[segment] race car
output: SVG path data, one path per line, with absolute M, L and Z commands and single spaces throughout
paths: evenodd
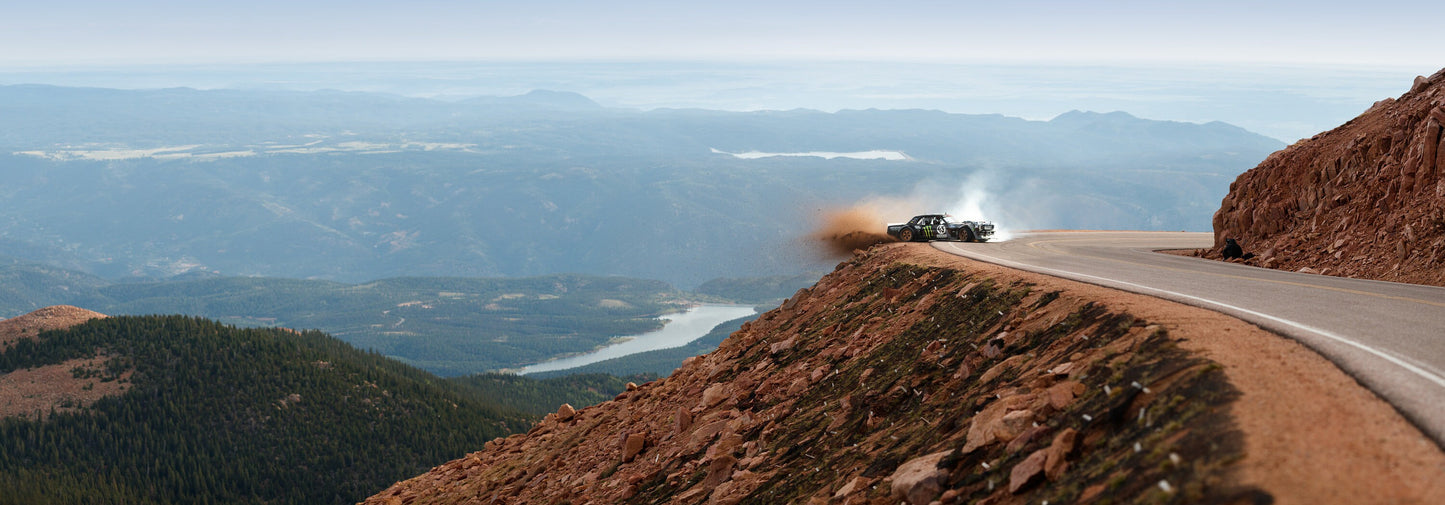
M 886 233 L 902 241 L 955 240 L 969 242 L 986 242 L 993 236 L 994 224 L 986 221 L 952 221 L 946 214 L 926 214 L 916 216 L 906 223 L 888 225 Z

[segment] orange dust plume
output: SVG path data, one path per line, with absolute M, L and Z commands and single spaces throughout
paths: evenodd
M 810 236 L 816 243 L 820 244 L 828 255 L 841 257 L 850 255 L 854 250 L 865 249 L 877 244 L 896 241 L 886 233 L 887 224 L 873 205 L 860 205 L 849 208 L 827 211 L 824 215 L 821 229 Z

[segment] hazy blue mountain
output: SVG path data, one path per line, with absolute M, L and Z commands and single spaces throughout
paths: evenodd
M 1069 113 L 1048 121 L 918 110 L 724 112 L 686 109 L 644 111 L 601 108 L 581 95 L 553 92 L 455 102 L 351 92 L 140 90 L 5 86 L 0 91 L 0 253 L 110 277 L 164 277 L 190 272 L 359 281 L 400 276 L 522 276 L 569 272 L 661 279 L 686 289 L 716 277 L 794 275 L 830 266 L 803 238 L 817 227 L 821 210 L 873 197 L 926 193 L 924 207 L 951 205 L 970 189 L 986 195 L 988 216 L 1007 226 L 1205 230 L 1231 179 L 1282 144 L 1228 125 L 1151 121 L 1120 113 Z M 898 161 L 805 157 L 742 159 L 725 153 L 859 152 L 872 150 L 903 152 L 909 159 Z
M 494 106 L 512 106 L 520 108 L 537 108 L 561 110 L 584 111 L 602 109 L 602 106 L 589 98 L 578 93 L 546 90 L 534 90 L 526 94 L 517 96 L 497 97 L 476 97 L 460 101 L 461 104 L 489 105 Z

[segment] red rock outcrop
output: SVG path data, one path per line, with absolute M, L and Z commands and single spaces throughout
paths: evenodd
M 1429 77 L 1418 77 L 1409 91 L 1395 99 L 1383 99 L 1358 117 L 1333 130 L 1299 142 L 1266 158 L 1260 165 L 1237 178 L 1213 219 L 1216 246 L 1209 256 L 1217 258 L 1226 238 L 1233 238 L 1256 257 L 1247 261 L 1258 266 L 1344 276 L 1445 286 L 1445 134 L 1445 69 Z
M 727 338 L 714 353 L 686 360 L 670 377 L 638 386 L 601 405 L 550 415 L 529 432 L 490 442 L 482 450 L 396 485 L 366 500 L 373 504 L 844 503 L 1086 503 L 1085 489 L 1115 501 L 1169 500 L 1168 493 L 1187 492 L 1183 500 L 1220 502 L 1263 493 L 1232 484 L 1229 468 L 1243 446 L 1224 409 L 1235 397 L 1219 366 L 1179 348 L 1162 328 L 1069 294 L 953 268 L 909 263 L 910 245 L 873 248 Z

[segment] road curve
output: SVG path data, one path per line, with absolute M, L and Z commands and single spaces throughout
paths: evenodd
M 1212 248 L 1213 236 L 1209 233 L 1161 232 L 1032 232 L 1002 242 L 982 243 L 935 242 L 936 249 L 995 264 L 1158 297 L 1221 312 L 1295 339 L 1329 359 L 1392 405 L 1438 444 L 1445 448 L 1445 288 L 1295 273 L 1153 252 L 1162 249 Z

